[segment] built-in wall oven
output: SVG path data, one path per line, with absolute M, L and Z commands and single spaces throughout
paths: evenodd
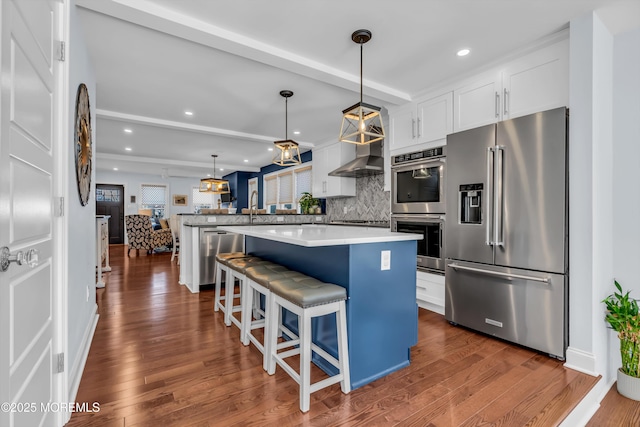
M 444 240 L 445 204 L 445 187 L 446 147 L 437 147 L 396 156 L 392 157 L 391 226 L 391 231 L 421 234 L 424 239 L 417 241 L 417 268 L 443 274 L 445 269 L 443 244 Z
M 392 189 L 391 212 L 395 214 L 445 214 L 445 182 L 446 146 L 394 156 L 392 160 Z
M 445 215 L 423 214 L 419 215 L 407 214 L 396 214 L 391 216 L 391 231 L 398 232 L 413 233 L 422 235 L 423 239 L 417 241 L 417 267 L 432 272 L 443 273 L 445 268 L 444 261 L 443 238 Z

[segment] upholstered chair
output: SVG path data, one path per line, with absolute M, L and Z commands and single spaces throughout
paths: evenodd
M 153 230 L 151 219 L 148 215 L 135 215 L 129 215 L 125 216 L 125 224 L 127 233 L 128 245 L 128 256 L 132 249 L 144 249 L 150 254 L 154 248 L 171 245 L 172 241 L 171 229 Z

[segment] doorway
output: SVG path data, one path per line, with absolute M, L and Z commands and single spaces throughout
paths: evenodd
M 108 215 L 111 217 L 108 222 L 109 226 L 109 244 L 124 244 L 124 185 L 100 184 L 96 184 L 96 215 Z

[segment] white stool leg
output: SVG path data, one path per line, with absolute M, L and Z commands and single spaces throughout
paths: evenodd
M 267 371 L 269 375 L 274 375 L 276 368 L 276 361 L 275 356 L 277 352 L 277 344 L 280 321 L 280 316 L 281 308 L 277 302 L 274 294 L 270 293 L 267 300 L 268 308 L 271 319 L 266 326 L 268 329 L 265 339 L 268 339 Z M 267 352 L 266 348 L 264 352 Z
M 251 327 L 252 319 L 252 312 L 254 296 L 253 288 L 251 287 L 249 278 L 245 277 L 245 279 L 241 285 L 246 287 L 241 292 L 242 295 L 241 300 L 241 326 L 240 339 L 243 345 L 249 345 L 249 340 L 248 335 Z
M 311 328 L 311 317 L 309 314 L 308 310 L 302 310 L 302 313 L 299 317 L 300 349 L 300 410 L 303 412 L 308 412 L 310 407 L 310 381 L 311 359 L 312 352 L 311 349 L 311 337 L 312 333 Z
M 216 279 L 214 299 L 214 310 L 215 312 L 219 311 L 221 292 L 222 269 L 222 265 L 216 261 L 215 271 L 216 275 Z M 225 273 L 225 281 L 227 278 L 229 273 Z
M 339 309 L 336 315 L 336 321 L 338 344 L 338 353 L 340 365 L 340 372 L 343 376 L 343 380 L 341 382 L 341 391 L 346 394 L 350 392 L 350 372 L 349 365 L 348 342 L 347 330 L 346 311 L 346 306 L 345 301 L 339 301 Z
M 229 268 L 227 271 L 228 280 L 225 280 L 225 306 L 224 313 L 225 311 L 224 321 L 226 326 L 231 326 L 231 317 L 233 309 L 235 288 L 235 284 L 236 274 L 233 269 Z M 242 283 L 240 283 L 240 287 L 242 287 Z

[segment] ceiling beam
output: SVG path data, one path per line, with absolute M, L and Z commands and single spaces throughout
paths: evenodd
M 351 74 L 327 65 L 245 36 L 223 29 L 200 20 L 176 13 L 146 0 L 124 0 L 77 0 L 76 4 L 81 7 L 193 42 L 294 73 L 358 93 L 360 92 L 360 76 Z M 363 84 L 368 96 L 374 97 L 387 103 L 399 105 L 411 101 L 411 95 L 384 85 L 364 79 Z
M 165 167 L 175 166 L 176 167 L 188 167 L 197 168 L 212 169 L 212 165 L 211 162 L 195 162 L 178 160 L 136 156 L 102 153 L 96 153 L 96 157 L 98 161 L 136 162 L 136 163 L 155 164 Z M 244 165 L 220 164 L 216 164 L 216 168 L 222 168 L 229 170 L 248 172 L 259 172 L 261 168 Z
M 96 114 L 98 118 L 121 121 L 131 123 L 141 124 L 150 126 L 194 132 L 212 135 L 272 144 L 276 140 L 282 139 L 281 138 L 269 136 L 254 134 L 219 128 L 199 125 L 189 123 L 173 121 L 144 116 L 136 115 L 101 109 L 96 109 Z M 314 144 L 310 142 L 295 141 L 302 147 L 313 148 Z

